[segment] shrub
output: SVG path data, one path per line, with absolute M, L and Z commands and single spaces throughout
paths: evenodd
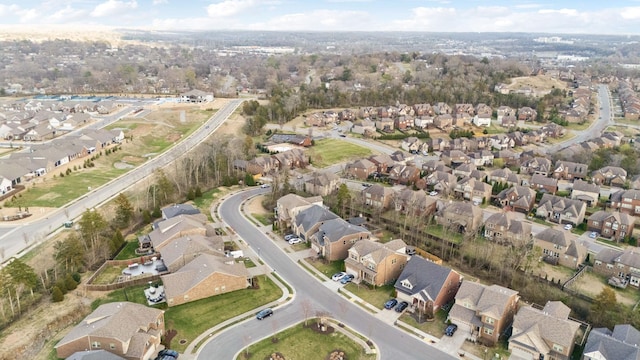
M 81 277 L 80 273 L 76 272 L 75 271 L 72 275 L 72 278 L 78 283 L 80 283 L 81 279 Z
M 66 172 L 65 173 L 66 175 L 70 175 L 72 171 L 70 168 L 67 168 Z
M 72 274 L 67 274 L 67 276 L 65 278 L 65 286 L 67 290 L 74 290 L 76 289 L 78 284 L 73 278 L 71 275 Z
M 195 197 L 198 198 L 202 197 L 202 191 L 200 187 L 196 187 L 195 190 Z
M 52 290 L 52 301 L 55 302 L 59 302 L 63 301 L 64 297 L 64 295 L 62 291 L 56 286 L 54 286 Z

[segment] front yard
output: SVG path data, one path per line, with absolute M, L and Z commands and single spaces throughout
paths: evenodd
M 435 318 L 431 321 L 427 321 L 423 320 L 419 321 L 413 314 L 406 312 L 399 318 L 399 320 L 411 326 L 435 337 L 440 338 L 444 336 L 444 332 L 446 325 L 447 312 L 440 308 L 435 314 Z
M 329 278 L 334 274 L 345 270 L 344 261 L 340 261 L 328 262 L 322 260 L 307 258 L 308 263 L 324 274 L 326 276 Z
M 395 290 L 393 285 L 387 285 L 380 287 L 372 288 L 364 284 L 349 283 L 344 288 L 349 291 L 355 295 L 359 297 L 368 303 L 378 308 L 383 309 L 384 307 L 384 303 L 391 298 L 395 297 Z

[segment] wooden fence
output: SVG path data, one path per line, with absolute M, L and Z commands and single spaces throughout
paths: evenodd
M 127 265 L 139 261 L 143 263 L 150 260 L 154 257 L 161 257 L 158 253 L 150 255 L 142 256 L 140 258 L 123 260 L 108 260 L 100 266 L 92 276 L 87 279 L 86 283 L 81 286 L 85 289 L 83 290 L 94 291 L 109 291 L 126 287 L 140 285 L 148 283 L 150 281 L 156 281 L 160 279 L 160 275 L 142 274 L 132 279 L 110 284 L 93 284 L 93 282 L 103 271 L 109 267 Z

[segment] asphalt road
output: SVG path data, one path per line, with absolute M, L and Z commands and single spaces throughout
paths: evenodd
M 222 203 L 219 210 L 222 219 L 261 256 L 262 260 L 284 279 L 295 291 L 294 299 L 285 305 L 274 309 L 274 315 L 262 321 L 252 318 L 227 329 L 213 336 L 210 341 L 203 346 L 197 357 L 201 360 L 212 359 L 232 359 L 246 346 L 261 339 L 269 337 L 287 327 L 305 319 L 304 303 L 310 304 L 313 310 L 308 313 L 309 317 L 314 317 L 319 311 L 327 314 L 372 340 L 378 346 L 382 359 L 422 359 L 426 358 L 434 360 L 453 359 L 457 357 L 447 354 L 408 334 L 376 318 L 372 314 L 326 287 L 318 284 L 319 280 L 300 267 L 273 242 L 250 222 L 244 218 L 240 211 L 241 203 L 250 196 L 269 191 L 268 189 L 253 189 L 231 196 Z
M 0 224 L 0 249 L 5 252 L 3 259 L 7 260 L 14 256 L 19 256 L 29 247 L 45 240 L 47 235 L 59 228 L 66 221 L 81 216 L 87 209 L 91 209 L 112 198 L 127 188 L 150 175 L 157 169 L 165 166 L 193 148 L 213 133 L 236 109 L 245 100 L 241 99 L 236 99 L 229 102 L 204 123 L 198 132 L 196 131 L 176 145 L 165 152 L 150 159 L 144 164 L 113 180 L 99 187 L 51 214 L 46 218 L 32 222 L 19 225 Z

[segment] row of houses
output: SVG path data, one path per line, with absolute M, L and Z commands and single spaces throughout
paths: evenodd
M 620 100 L 625 119 L 638 120 L 640 117 L 640 98 L 634 90 L 633 84 L 627 80 L 623 80 L 619 82 L 618 93 Z
M 34 145 L 28 148 L 26 152 L 15 152 L 10 154 L 8 158 L 0 159 L 0 195 L 6 195 L 13 191 L 15 187 L 25 182 L 44 175 L 76 159 L 85 157 L 115 144 L 121 143 L 124 139 L 124 133 L 120 130 L 90 130 L 80 134 L 55 140 L 46 144 Z

